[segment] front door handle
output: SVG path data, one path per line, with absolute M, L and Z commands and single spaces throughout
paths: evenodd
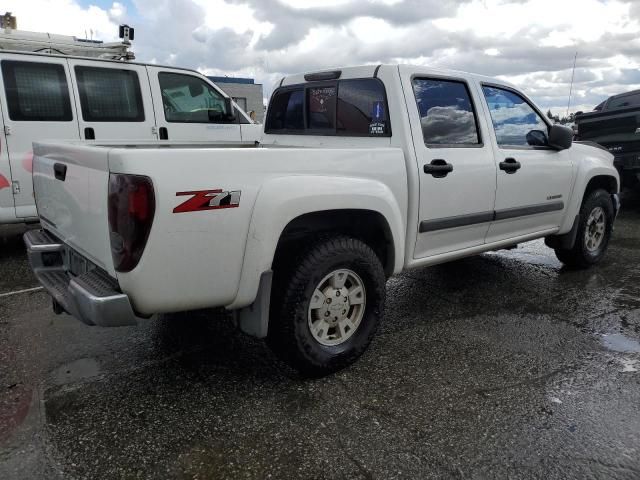
M 424 165 L 424 173 L 432 175 L 435 178 L 443 178 L 453 171 L 453 165 L 448 163 L 442 159 L 434 159 L 430 164 Z
M 499 168 L 504 171 L 508 174 L 512 174 L 517 172 L 521 167 L 521 164 L 513 158 L 506 158 L 505 161 L 499 163 Z

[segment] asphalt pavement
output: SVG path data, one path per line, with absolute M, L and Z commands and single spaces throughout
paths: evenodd
M 387 312 L 379 333 L 366 354 L 351 368 L 320 380 L 303 380 L 277 360 L 262 342 L 236 332 L 225 315 L 204 312 L 167 316 L 143 322 L 139 326 L 106 329 L 86 326 L 65 315 L 53 315 L 49 298 L 43 291 L 12 292 L 38 287 L 28 268 L 20 236 L 25 226 L 0 227 L 0 479 L 196 478 L 273 479 L 514 478 L 639 479 L 640 471 L 640 195 L 627 193 L 607 257 L 600 266 L 584 271 L 566 270 L 540 240 L 512 250 L 494 252 L 441 266 L 411 271 L 388 280 Z

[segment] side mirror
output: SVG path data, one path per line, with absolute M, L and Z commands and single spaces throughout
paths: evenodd
M 548 145 L 558 150 L 562 150 L 570 148 L 572 144 L 574 133 L 571 128 L 560 125 L 553 125 L 550 130 L 549 133 Z
M 545 132 L 540 130 L 530 130 L 526 135 L 526 140 L 528 145 L 533 146 L 548 146 L 548 141 L 547 136 Z

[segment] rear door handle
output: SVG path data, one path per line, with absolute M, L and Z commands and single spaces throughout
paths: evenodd
M 521 167 L 521 164 L 513 158 L 506 158 L 505 161 L 499 163 L 499 168 L 504 171 L 508 174 L 512 174 L 517 172 Z
M 453 171 L 453 165 L 448 163 L 442 159 L 434 159 L 430 164 L 424 165 L 424 173 L 432 175 L 435 178 L 443 178 Z
M 67 165 L 60 163 L 55 163 L 53 167 L 54 171 L 55 178 L 61 181 L 65 181 L 66 177 L 67 167 Z

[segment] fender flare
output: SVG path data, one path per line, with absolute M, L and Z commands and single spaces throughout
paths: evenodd
M 587 187 L 593 178 L 601 176 L 615 179 L 618 191 L 613 193 L 619 193 L 620 187 L 620 179 L 617 170 L 613 167 L 609 168 L 599 165 L 590 165 L 589 168 L 579 168 L 573 188 L 571 197 L 568 202 L 568 206 L 566 215 L 557 235 L 562 235 L 571 232 L 576 217 L 580 211 Z
M 254 206 L 250 222 L 238 291 L 233 302 L 225 307 L 231 310 L 242 308 L 252 304 L 256 298 L 262 274 L 270 270 L 280 237 L 286 226 L 293 220 L 302 215 L 320 211 L 349 209 L 374 211 L 382 215 L 386 220 L 392 235 L 395 261 L 394 274 L 402 269 L 404 258 L 404 237 L 406 230 L 403 214 L 397 200 L 388 186 L 376 180 L 366 178 L 307 175 L 294 175 L 272 179 L 265 182 L 258 193 Z

